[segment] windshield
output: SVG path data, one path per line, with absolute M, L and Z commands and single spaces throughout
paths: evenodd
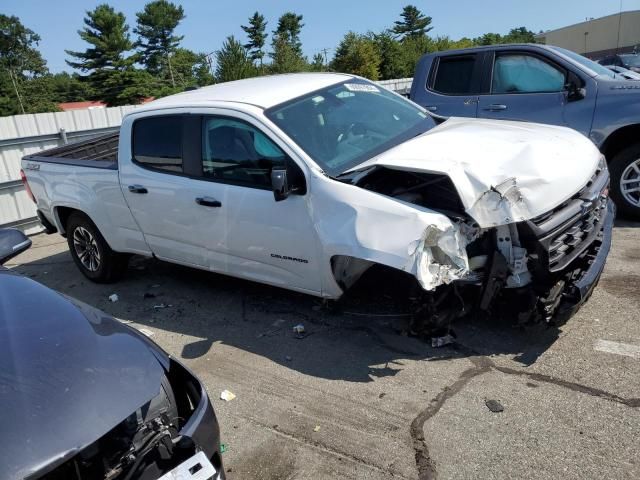
M 288 135 L 330 176 L 335 176 L 394 146 L 435 126 L 435 122 L 416 105 L 368 81 L 357 79 L 351 79 L 346 82 L 328 87 L 294 99 L 271 108 L 265 112 L 266 116 Z
M 615 77 L 615 73 L 603 66 L 583 56 L 569 50 L 563 48 L 557 47 L 550 47 L 570 58 L 574 61 L 591 70 L 595 72 L 599 75 L 602 75 L 610 77 Z
M 640 67 L 640 55 L 636 54 L 622 54 L 624 55 L 620 55 L 620 59 L 621 59 L 625 66 L 638 67 Z

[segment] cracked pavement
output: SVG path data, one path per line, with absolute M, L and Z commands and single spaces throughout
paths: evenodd
M 402 335 L 407 317 L 384 295 L 368 302 L 365 292 L 355 292 L 337 314 L 322 307 L 317 298 L 147 259 L 133 258 L 126 278 L 113 285 L 94 285 L 83 278 L 72 262 L 65 240 L 57 235 L 33 237 L 33 247 L 6 265 L 51 287 L 97 307 L 136 327 L 152 331 L 154 340 L 193 369 L 206 385 L 220 421 L 222 440 L 229 447 L 223 458 L 229 479 L 350 478 L 356 479 L 541 478 L 640 478 L 640 357 L 594 349 L 599 340 L 640 347 L 640 224 L 621 221 L 616 225 L 613 248 L 604 275 L 589 302 L 561 329 L 538 327 L 521 329 L 487 320 L 467 319 L 453 325 L 459 341 L 455 346 L 434 349 L 417 339 Z M 493 414 L 484 402 L 497 399 L 505 410 Z M 222 390 L 230 389 L 238 397 L 229 403 L 218 399 Z M 292 327 L 304 323 L 307 335 L 302 340 L 294 337 Z M 120 301 L 111 304 L 107 296 L 117 292 Z

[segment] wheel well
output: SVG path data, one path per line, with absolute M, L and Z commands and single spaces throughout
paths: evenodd
M 55 208 L 55 210 L 59 223 L 60 228 L 60 232 L 62 236 L 66 236 L 66 225 L 68 220 L 72 213 L 79 213 L 85 216 L 90 219 L 86 213 L 80 210 L 74 208 L 61 206 Z
M 605 156 L 609 163 L 616 155 L 629 146 L 639 142 L 640 136 L 640 124 L 623 127 L 610 134 L 601 148 L 601 151 Z

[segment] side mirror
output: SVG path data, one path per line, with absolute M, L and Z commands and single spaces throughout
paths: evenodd
M 24 233 L 19 230 L 6 228 L 8 229 L 0 229 L 0 264 L 3 264 L 20 253 L 26 250 L 31 246 L 32 242 Z
M 582 81 L 577 75 L 572 72 L 570 72 L 568 76 L 567 81 L 564 88 L 567 93 L 567 100 L 572 101 L 579 100 L 585 98 L 586 94 L 585 90 L 582 86 Z
M 272 169 L 271 174 L 271 178 L 272 188 L 274 196 L 276 202 L 281 201 L 285 199 L 289 196 L 290 192 L 287 177 L 287 169 Z

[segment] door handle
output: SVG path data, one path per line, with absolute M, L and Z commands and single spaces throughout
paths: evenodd
M 211 197 L 197 197 L 195 200 L 197 204 L 208 207 L 212 207 L 217 208 L 222 206 L 221 202 Z
M 425 109 L 431 112 L 433 112 L 437 111 L 437 106 L 425 106 Z
M 144 194 L 148 193 L 148 191 L 144 186 L 137 184 L 133 184 L 135 185 L 130 185 L 128 186 L 128 190 L 132 193 Z
M 484 108 L 483 109 L 483 110 L 492 111 L 500 111 L 505 110 L 507 109 L 507 105 L 501 104 L 491 104 Z

